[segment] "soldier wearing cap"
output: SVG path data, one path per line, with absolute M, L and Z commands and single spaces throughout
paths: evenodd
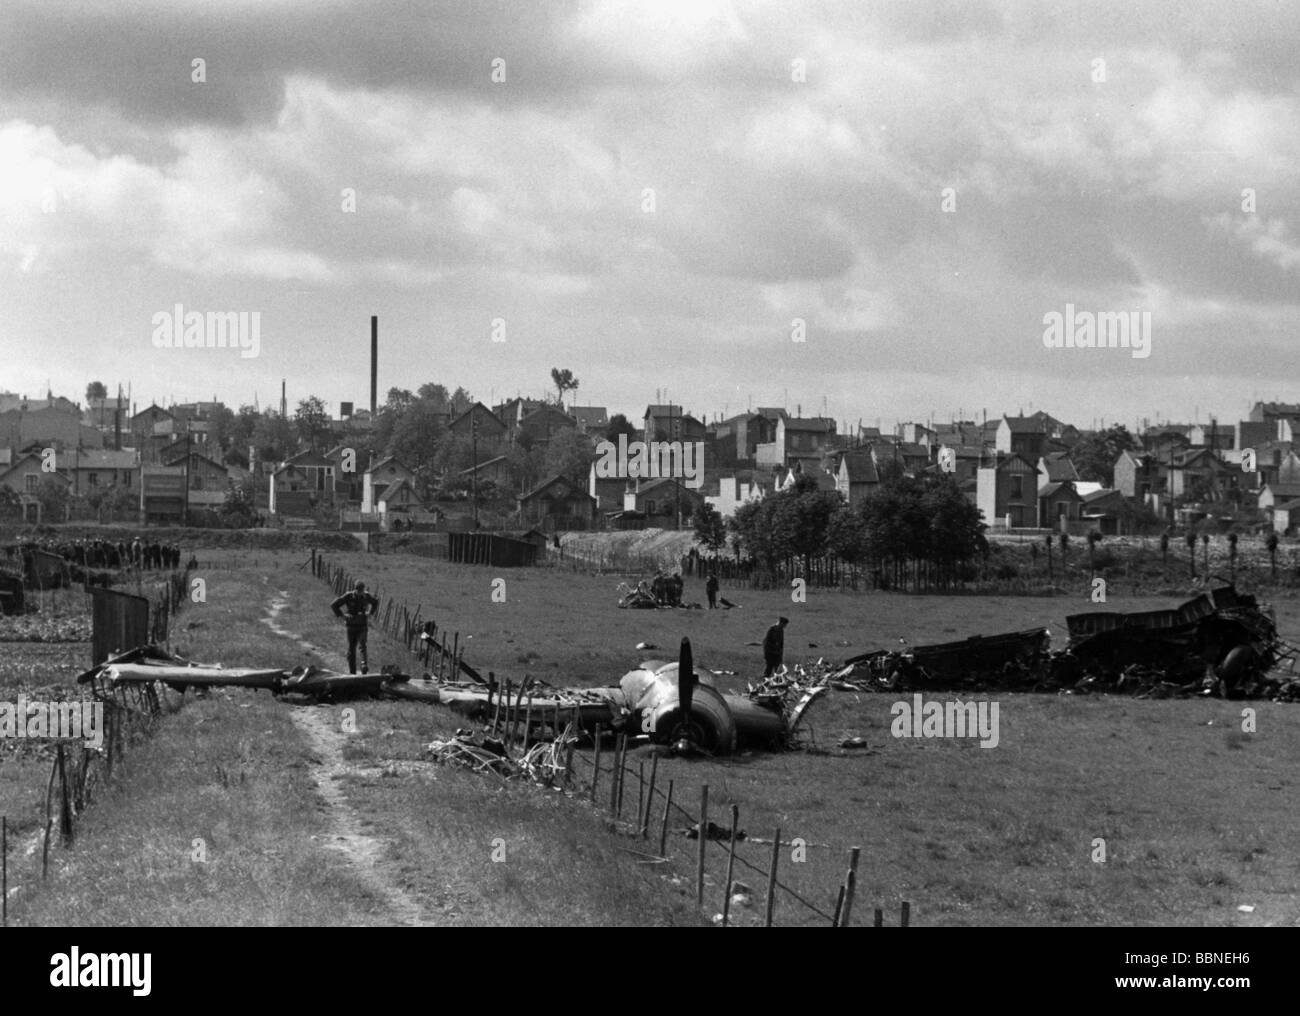
M 344 619 L 348 638 L 347 660 L 350 674 L 357 674 L 357 655 L 359 649 L 362 675 L 368 673 L 367 648 L 367 617 L 376 614 L 379 604 L 378 598 L 366 592 L 364 581 L 358 580 L 353 591 L 341 595 L 332 602 L 331 609 L 335 615 Z
M 767 630 L 763 644 L 763 649 L 765 666 L 764 677 L 771 676 L 783 663 L 784 641 L 784 631 L 789 619 L 783 616 Z

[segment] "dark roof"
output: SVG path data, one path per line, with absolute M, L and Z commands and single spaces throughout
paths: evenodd
M 608 412 L 605 407 L 589 406 L 571 406 L 568 413 L 585 426 L 592 427 L 608 426 Z
M 666 484 L 677 484 L 683 490 L 695 496 L 703 496 L 702 491 L 688 486 L 677 477 L 659 477 L 641 483 L 636 493 L 640 495 L 654 490 Z
M 476 402 L 448 423 L 449 429 L 454 429 L 460 421 L 470 417 L 473 412 L 477 409 L 481 409 L 490 416 L 493 421 L 500 425 L 503 430 L 507 429 L 507 426 L 503 420 L 487 406 L 480 402 Z
M 880 481 L 873 458 L 870 453 L 862 451 L 849 451 L 842 454 L 842 464 L 847 472 L 849 483 L 859 482 L 874 483 Z
M 1049 483 L 1039 488 L 1037 496 L 1040 498 L 1049 498 L 1063 492 L 1069 494 L 1076 500 L 1082 500 L 1072 485 L 1067 482 L 1056 482 Z
M 1122 492 L 1114 489 L 1107 488 L 1103 488 L 1084 495 L 1083 498 L 1084 503 L 1088 504 L 1105 499 L 1112 498 L 1116 496 L 1123 497 Z
M 786 430 L 817 432 L 828 432 L 835 429 L 835 423 L 833 419 L 820 417 L 802 418 L 787 417 L 784 422 Z
M 570 493 L 578 494 L 589 500 L 593 500 L 583 487 L 560 474 L 555 474 L 540 483 L 531 490 L 522 494 L 516 495 L 516 499 L 522 501 L 530 500 L 540 495 L 550 487 L 558 483 L 563 485 L 569 489 Z
M 1296 404 L 1273 402 L 1261 402 L 1256 405 L 1262 412 L 1269 415 L 1282 416 L 1295 416 L 1300 415 L 1300 404 Z
M 1064 453 L 1050 453 L 1043 457 L 1043 462 L 1049 482 L 1067 481 L 1079 479 L 1077 471 L 1071 459 Z
M 1046 434 L 1048 429 L 1044 420 L 1038 416 L 1024 417 L 1010 417 L 1004 416 L 1003 418 L 1007 423 L 1011 433 L 1016 434 L 1028 433 L 1041 434 Z

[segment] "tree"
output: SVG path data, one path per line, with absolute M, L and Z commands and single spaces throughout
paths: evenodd
M 473 396 L 466 390 L 461 387 L 457 387 L 450 397 L 449 402 L 450 410 L 453 417 L 458 416 L 466 411 L 476 403 Z
M 1122 452 L 1136 447 L 1137 441 L 1124 425 L 1113 425 L 1105 430 L 1080 440 L 1069 453 L 1081 480 L 1101 483 L 1108 487 L 1113 483 L 1114 465 Z
M 252 528 L 256 522 L 257 514 L 251 491 L 247 486 L 237 484 L 232 480 L 228 485 L 223 502 L 218 512 L 225 524 L 233 528 Z
M 107 398 L 107 390 L 105 385 L 100 381 L 95 380 L 89 383 L 86 390 L 86 399 L 89 407 L 99 400 L 103 400 Z
M 215 448 L 220 451 L 212 457 L 219 459 L 231 446 L 236 420 L 235 415 L 227 406 L 219 405 L 213 408 L 209 418 L 210 438 Z M 240 453 L 246 453 L 246 447 L 242 447 Z
M 254 435 L 261 415 L 252 405 L 241 405 L 233 419 L 229 436 L 229 442 L 232 447 L 239 447 L 245 454 L 250 445 L 255 444 Z
M 594 445 L 590 437 L 574 428 L 564 428 L 547 443 L 543 460 L 543 473 L 547 476 L 559 474 L 585 487 L 595 452 Z
M 299 441 L 317 451 L 323 450 L 323 444 L 328 439 L 330 419 L 324 402 L 313 394 L 299 402 L 294 417 L 294 424 Z
M 636 427 L 623 413 L 617 413 L 609 420 L 605 434 L 606 439 L 616 444 L 620 434 L 625 434 L 630 442 L 636 437 Z
M 418 491 L 424 496 L 432 489 L 436 475 L 436 461 L 439 447 L 446 432 L 446 410 L 430 398 L 418 398 L 396 421 L 385 453 L 397 457 L 415 472 Z
M 706 502 L 695 515 L 694 526 L 695 541 L 702 545 L 716 557 L 719 551 L 726 545 L 727 529 L 725 521 L 718 510 Z
M 42 477 L 38 482 L 34 493 L 41 507 L 43 521 L 51 523 L 64 521 L 70 495 L 67 483 L 61 479 L 48 475 Z
M 292 422 L 278 414 L 268 412 L 260 415 L 255 423 L 251 442 L 254 446 L 259 460 L 266 462 L 280 462 L 287 458 L 294 446 Z
M 552 368 L 551 373 L 552 380 L 557 389 L 559 406 L 563 409 L 563 399 L 566 391 L 576 391 L 579 386 L 579 382 L 570 369 Z

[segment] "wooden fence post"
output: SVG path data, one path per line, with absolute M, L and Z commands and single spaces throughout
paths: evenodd
M 768 888 L 766 904 L 765 922 L 764 927 L 772 928 L 775 904 L 775 895 L 780 846 L 781 848 L 780 829 L 779 827 L 774 831 L 771 865 L 768 878 Z
M 901 907 L 901 922 L 900 926 L 904 928 L 908 927 L 910 923 L 910 903 L 906 901 L 903 901 Z
M 7 815 L 0 816 L 0 927 L 7 927 L 7 898 L 8 894 L 7 873 Z
M 843 907 L 837 927 L 846 927 L 850 924 L 856 888 L 856 877 L 860 854 L 860 847 L 852 847 L 850 851 L 850 861 L 844 884 Z
M 724 888 L 723 917 L 722 926 L 727 927 L 729 923 L 729 916 L 731 895 L 731 889 L 734 867 L 738 827 L 738 806 L 734 803 L 730 806 L 731 814 L 731 822 L 728 858 Z
M 61 841 L 65 846 L 72 841 L 74 833 L 73 822 L 68 779 L 66 769 L 66 756 L 63 743 L 59 742 L 57 748 L 57 762 L 59 770 L 59 776 L 61 799 L 61 813 L 60 817 L 61 835 Z
M 594 765 L 590 796 L 593 804 L 597 802 L 597 788 L 600 771 L 601 741 L 601 737 L 602 731 L 599 723 L 595 725 L 594 738 Z
M 644 775 L 644 762 L 638 762 L 638 794 L 636 826 L 638 834 L 640 833 L 643 812 L 645 784 Z
M 701 797 L 696 880 L 697 898 L 697 905 L 702 906 L 704 902 L 704 881 L 708 825 L 708 785 L 704 784 L 701 788 Z
M 883 910 L 880 908 L 875 908 L 874 913 L 873 926 L 880 929 L 883 925 Z

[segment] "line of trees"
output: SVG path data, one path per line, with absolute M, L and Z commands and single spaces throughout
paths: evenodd
M 887 463 L 879 487 L 856 505 L 847 505 L 836 491 L 820 491 L 812 477 L 799 477 L 791 489 L 740 507 L 728 524 L 733 548 L 771 575 L 783 570 L 793 573 L 797 562 L 808 575 L 814 558 L 830 555 L 850 566 L 871 569 L 879 585 L 894 588 L 947 588 L 975 577 L 974 562 L 988 551 L 980 514 L 949 475 L 911 477 Z M 697 539 L 708 524 L 701 520 L 697 522 Z

